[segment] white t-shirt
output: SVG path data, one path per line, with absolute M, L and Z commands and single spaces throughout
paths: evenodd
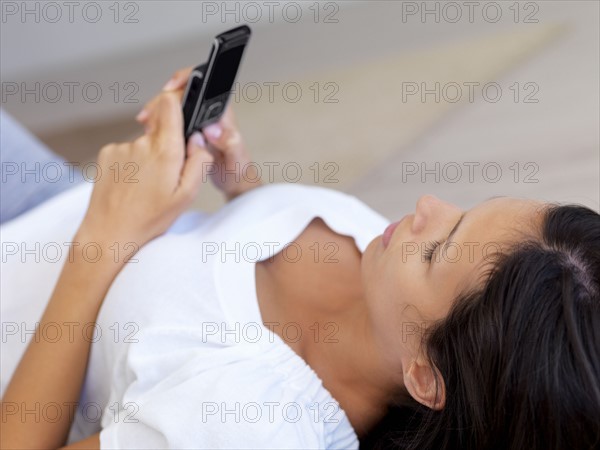
M 297 336 L 298 326 L 292 324 L 263 324 L 256 295 L 255 263 L 284 250 L 289 261 L 299 257 L 294 241 L 315 216 L 321 217 L 334 232 L 352 237 L 361 252 L 390 222 L 350 195 L 320 187 L 291 184 L 271 184 L 254 189 L 226 204 L 216 213 L 189 212 L 181 216 L 167 233 L 144 246 L 116 277 L 102 305 L 96 324 L 69 324 L 71 333 L 83 333 L 93 341 L 85 383 L 69 438 L 72 443 L 100 430 L 101 448 L 358 448 L 358 439 L 346 415 L 313 370 L 273 331 L 282 330 L 289 336 Z M 68 251 L 68 244 L 85 214 L 92 186 L 84 184 L 61 194 L 1 227 L 2 247 L 1 315 L 2 319 L 1 391 L 4 391 L 51 294 Z M 54 417 L 56 410 L 41 404 L 38 413 L 42 419 Z M 58 327 L 49 326 L 40 331 L 45 339 L 56 339 Z M 120 257 L 131 251 L 120 242 Z M 95 258 L 95 248 L 86 249 L 89 258 Z

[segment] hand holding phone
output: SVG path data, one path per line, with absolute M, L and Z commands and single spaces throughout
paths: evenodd
M 186 139 L 196 131 L 200 131 L 206 126 L 219 120 L 226 108 L 232 87 L 246 47 L 251 34 L 250 28 L 245 25 L 233 29 L 216 36 L 207 62 L 194 68 L 189 78 L 187 86 L 184 92 L 183 101 L 184 131 Z
M 251 162 L 249 153 L 236 123 L 233 112 L 230 106 L 225 105 L 221 111 L 198 128 L 194 127 L 191 132 L 186 133 L 186 139 L 202 128 L 202 133 L 196 133 L 196 137 L 201 139 L 200 147 L 206 147 L 214 158 L 212 167 L 208 173 L 214 185 L 226 195 L 229 200 L 253 188 L 261 185 L 260 174 L 257 170 L 256 165 Z M 174 91 L 183 101 L 185 117 L 186 104 L 196 105 L 201 98 L 198 94 L 194 96 L 190 90 L 193 72 L 201 79 L 209 79 L 204 75 L 207 65 L 202 65 L 195 68 L 185 68 L 176 72 L 163 88 L 163 91 Z M 153 114 L 153 110 L 156 106 L 153 100 L 142 111 L 137 117 L 138 121 L 146 126 L 148 132 L 148 118 Z M 184 118 L 184 129 L 187 130 L 189 125 L 194 125 L 190 117 Z M 230 86 L 225 94 L 229 94 L 233 81 L 229 81 Z
M 252 162 L 243 138 L 237 124 L 231 105 L 228 105 L 219 120 L 208 125 L 200 132 L 195 132 L 195 137 L 200 139 L 199 147 L 206 148 L 213 158 L 212 166 L 207 173 L 216 188 L 223 192 L 228 200 L 237 196 L 262 184 L 257 164 Z M 174 92 L 180 100 L 193 68 L 190 67 L 176 71 L 163 88 L 163 91 Z M 158 103 L 154 98 L 144 108 L 136 118 L 138 122 L 145 126 L 147 135 L 151 130 L 150 118 L 157 113 Z M 192 140 L 191 138 L 188 143 L 189 147 Z

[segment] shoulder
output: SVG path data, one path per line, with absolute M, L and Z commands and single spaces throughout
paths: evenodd
M 261 358 L 232 358 L 227 365 L 213 370 L 203 369 L 201 363 L 195 369 L 192 363 L 187 369 L 166 379 L 150 391 L 138 396 L 124 396 L 130 408 L 102 421 L 106 427 L 101 434 L 102 448 L 291 448 L 330 448 L 334 439 L 337 443 L 346 442 L 343 447 L 355 447 L 355 434 L 335 401 L 329 396 L 308 367 L 302 368 L 286 349 L 278 346 L 272 350 L 281 354 L 276 359 L 280 364 L 273 364 Z
M 339 202 L 356 204 L 367 208 L 367 206 L 355 197 L 337 190 L 315 185 L 308 185 L 296 183 L 272 183 L 259 186 L 235 198 L 224 207 L 234 207 L 254 202 L 259 199 L 268 199 L 270 206 L 275 206 L 288 205 L 294 203 L 310 202 L 317 203 L 322 202 L 332 204 Z
M 231 213 L 263 216 L 285 211 L 293 208 L 324 217 L 341 216 L 367 229 L 374 226 L 378 231 L 383 223 L 385 228 L 389 223 L 387 219 L 356 197 L 341 191 L 320 186 L 291 183 L 273 183 L 260 186 L 237 197 L 225 205 L 217 212 L 217 216 L 228 217 Z

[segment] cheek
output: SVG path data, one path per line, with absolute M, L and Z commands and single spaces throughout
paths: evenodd
M 414 333 L 416 324 L 420 326 L 419 312 L 419 299 L 423 298 L 423 291 L 426 285 L 423 276 L 423 268 L 418 266 L 418 261 L 412 261 L 402 262 L 402 256 L 396 252 L 377 253 L 378 248 L 370 246 L 364 251 L 361 270 L 366 303 L 374 326 L 382 341 L 387 345 L 398 345 L 406 341 L 406 334 Z
M 408 360 L 415 355 L 420 347 L 422 330 L 426 324 L 422 319 L 418 304 L 414 299 L 419 298 L 419 292 L 414 288 L 420 283 L 397 277 L 392 285 L 389 280 L 382 281 L 381 288 L 378 287 L 370 291 L 371 297 L 366 299 L 367 300 L 375 337 L 382 348 L 388 349 L 389 354 L 396 360 L 403 361 Z
M 389 309 L 402 303 L 412 303 L 419 293 L 419 289 L 425 286 L 425 272 L 421 262 L 416 260 L 414 256 L 403 261 L 402 253 L 397 249 L 388 248 L 384 252 L 379 238 L 375 238 L 367 247 L 362 257 L 361 268 L 362 284 L 368 299 L 379 307 Z
M 428 287 L 423 290 L 419 299 L 419 308 L 422 320 L 428 323 L 442 319 L 446 317 L 455 299 L 459 293 L 459 286 L 466 277 L 462 270 L 456 270 L 448 264 L 443 267 L 439 266 L 433 269 L 435 272 L 429 274 L 429 280 Z

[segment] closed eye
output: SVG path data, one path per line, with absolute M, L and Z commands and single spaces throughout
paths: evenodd
M 431 263 L 433 255 L 436 249 L 440 246 L 442 242 L 435 240 L 437 241 L 430 241 L 426 247 L 423 255 L 425 260 Z M 448 236 L 443 242 L 449 243 L 457 230 L 463 219 L 466 215 L 466 213 L 463 213 L 451 231 Z
M 437 248 L 441 245 L 441 241 L 430 241 L 426 246 L 424 250 L 423 256 L 426 261 L 431 262 L 434 253 Z

